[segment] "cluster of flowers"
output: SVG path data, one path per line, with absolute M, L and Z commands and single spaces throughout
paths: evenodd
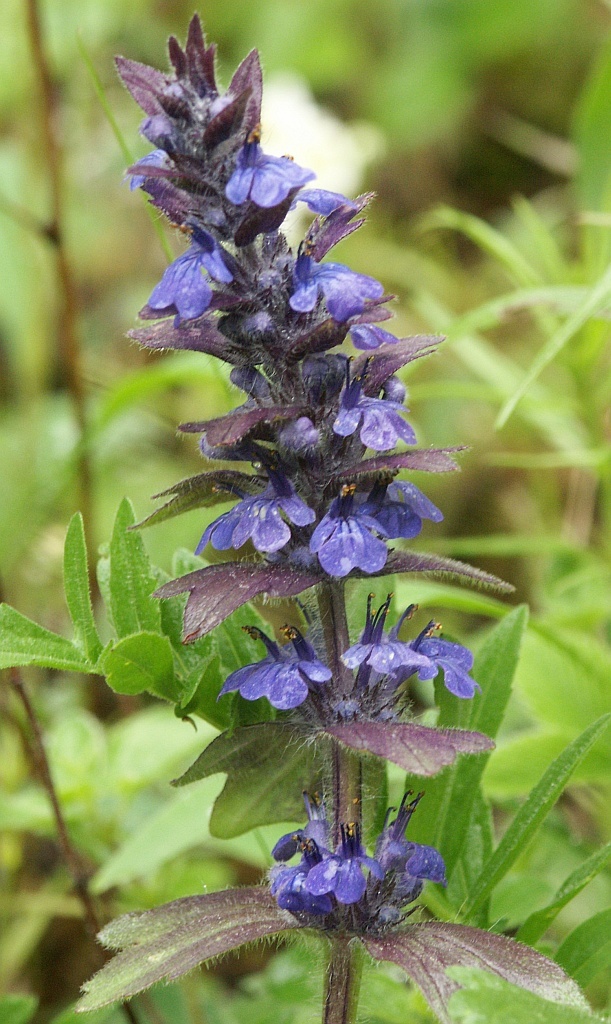
M 388 541 L 417 537 L 425 519 L 439 523 L 443 515 L 413 482 L 395 479 L 402 470 L 441 472 L 457 468 L 450 449 L 417 449 L 415 432 L 404 417 L 406 390 L 396 371 L 434 350 L 440 338 L 424 336 L 399 339 L 378 324 L 389 319 L 388 297 L 379 281 L 324 258 L 337 243 L 361 226 L 370 194 L 355 199 L 307 186 L 315 175 L 289 158 L 266 155 L 260 144 L 261 70 L 255 50 L 240 64 L 224 94 L 217 88 L 213 47 L 206 46 L 197 17 L 192 20 L 184 52 L 174 38 L 168 43 L 174 76 L 119 57 L 118 73 L 146 114 L 140 131 L 156 149 L 130 169 L 132 188 L 140 188 L 189 239 L 189 246 L 166 270 L 139 316 L 149 324 L 130 333 L 146 348 L 195 349 L 231 364 L 231 380 L 244 394 L 244 403 L 224 417 L 182 425 L 182 430 L 200 434 L 200 449 L 207 460 L 251 465 L 252 470 L 210 470 L 177 485 L 168 510 L 211 504 L 239 499 L 206 528 L 196 551 L 240 549 L 249 541 L 256 551 L 256 562 L 208 566 L 159 588 L 160 598 L 190 590 L 185 616 L 186 639 L 196 639 L 256 592 L 291 597 L 318 583 L 327 588 L 344 577 L 441 569 L 494 582 L 472 568 L 427 555 L 391 556 Z M 266 657 L 229 674 L 219 696 L 236 691 L 249 702 L 264 697 L 301 727 L 345 729 L 360 723 L 402 723 L 408 702 L 404 684 L 413 676 L 430 681 L 442 670 L 446 687 L 460 698 L 470 698 L 478 687 L 469 674 L 474 661 L 468 649 L 437 637 L 437 624 L 431 621 L 414 640 L 400 641 L 399 632 L 413 605 L 385 632 L 390 597 L 374 612 L 370 598 L 361 639 L 343 651 L 317 650 L 317 629 L 306 638 L 294 627 L 285 627 L 283 646 L 253 627 L 250 634 L 265 645 Z M 424 879 L 443 881 L 443 863 L 435 851 L 406 842 L 403 833 L 417 802 L 404 800 L 394 821 L 380 835 L 373 859 L 364 852 L 358 823 L 344 823 L 338 849 L 332 853 L 324 811 L 308 801 L 308 825 L 278 842 L 273 855 L 282 862 L 301 851 L 298 867 L 277 867 L 271 877 L 279 907 L 320 917 L 335 913 L 338 903 L 361 915 L 364 929 L 398 920 L 401 908 L 417 897 Z M 288 210 L 303 202 L 315 216 L 298 250 L 293 252 L 280 229 Z M 483 736 L 431 738 L 424 729 L 426 746 L 465 742 L 461 749 L 482 749 Z M 348 337 L 360 354 L 352 357 L 332 351 Z M 404 742 L 417 743 L 414 730 Z M 448 763 L 439 752 L 434 763 Z
M 201 554 L 209 543 L 218 550 L 240 549 L 248 540 L 268 563 L 286 565 L 332 577 L 387 571 L 388 541 L 418 536 L 424 519 L 440 522 L 442 513 L 413 483 L 394 479 L 402 467 L 438 471 L 456 468 L 447 451 L 433 449 L 390 455 L 397 443 L 416 445 L 416 435 L 405 419 L 405 388 L 395 372 L 410 361 L 433 351 L 439 339 L 427 337 L 400 339 L 375 323 L 391 317 L 381 283 L 336 262 L 320 262 L 336 243 L 362 225 L 359 215 L 371 197 L 367 194 L 355 200 L 320 189 L 303 187 L 315 176 L 289 158 L 265 155 L 260 142 L 261 72 L 255 51 L 238 68 L 225 93 L 219 92 L 214 75 L 214 48 L 205 46 L 198 19 L 192 21 L 185 51 L 173 40 L 169 41 L 174 77 L 120 57 L 117 68 L 129 90 L 147 114 L 140 131 L 156 148 L 130 169 L 132 187 L 140 188 L 190 239 L 189 247 L 166 270 L 139 316 L 154 323 L 131 334 L 148 348 L 191 349 L 211 354 L 232 364 L 231 379 L 245 394 L 245 403 L 224 418 L 182 426 L 201 435 L 201 450 L 207 459 L 251 463 L 258 474 L 235 473 L 231 487 L 218 487 L 218 500 L 240 499 L 234 507 L 207 526 L 197 550 Z M 279 228 L 292 205 L 303 201 L 316 216 L 296 254 L 291 250 Z M 363 355 L 353 359 L 330 351 L 348 336 Z M 362 461 L 366 449 L 387 454 Z
M 573 1006 L 585 1006 L 577 989 L 556 964 L 504 936 L 449 922 L 402 923 L 426 881 L 445 884 L 445 864 L 436 849 L 407 840 L 404 832 L 420 798 L 406 793 L 392 821 L 392 808 L 369 856 L 362 842 L 360 755 L 391 761 L 410 774 L 435 775 L 461 754 L 491 750 L 491 739 L 478 732 L 430 727 L 409 721 L 405 683 L 413 674 L 426 681 L 443 672 L 445 686 L 458 697 L 471 698 L 478 687 L 470 675 L 474 658 L 463 646 L 438 638 L 434 621 L 408 643 L 398 636 L 413 607 L 386 633 L 390 598 L 375 612 L 370 598 L 360 640 L 349 645 L 343 578 L 406 572 L 447 572 L 498 587 L 500 581 L 466 565 L 425 553 L 388 550 L 388 541 L 416 537 L 425 518 L 439 522 L 442 514 L 413 483 L 395 479 L 402 470 L 440 472 L 457 468 L 450 449 L 416 449 L 414 432 L 404 418 L 405 387 L 395 374 L 410 361 L 433 352 L 440 338 L 398 338 L 377 325 L 391 317 L 381 283 L 325 258 L 334 245 L 360 226 L 369 195 L 355 200 L 306 186 L 314 175 L 288 158 L 263 153 L 260 134 L 261 72 L 256 50 L 241 63 L 224 94 L 216 86 L 213 46 L 206 46 L 197 17 L 193 18 L 184 51 L 173 37 L 169 42 L 173 76 L 119 57 L 118 68 L 125 84 L 147 115 L 140 130 L 156 149 L 131 169 L 132 181 L 189 239 L 189 248 L 169 266 L 140 315 L 149 324 L 131 333 L 146 348 L 192 349 L 225 360 L 246 400 L 229 415 L 181 428 L 199 434 L 204 457 L 246 466 L 208 470 L 163 492 L 172 496 L 148 521 L 235 498 L 237 503 L 207 527 L 197 550 L 255 547 L 253 558 L 210 564 L 163 585 L 155 594 L 162 599 L 189 592 L 184 614 L 184 642 L 201 637 L 258 594 L 290 599 L 316 586 L 317 609 L 304 602 L 310 636 L 286 626 L 283 647 L 259 630 L 249 631 L 266 646 L 267 656 L 230 674 L 222 689 L 252 701 L 264 696 L 282 714 L 255 725 L 237 725 L 214 740 L 180 782 L 227 770 L 232 785 L 231 808 L 239 797 L 239 778 L 261 770 L 260 744 L 279 744 L 264 755 L 283 770 L 285 756 L 307 789 L 333 778 L 325 793 L 334 821 L 327 823 L 323 801 L 306 798 L 307 825 L 282 837 L 274 848 L 270 884 L 185 897 L 139 915 L 130 914 L 104 929 L 102 940 L 120 951 L 89 984 L 79 1009 L 93 1009 L 131 996 L 162 979 L 174 980 L 200 963 L 246 943 L 303 928 L 319 928 L 332 938 L 324 1019 L 344 1020 L 354 987 L 353 937 L 376 959 L 398 964 L 419 985 L 436 1015 L 449 1024 L 448 999 L 458 984 L 445 973 L 449 965 L 482 966 L 503 978 Z M 289 208 L 301 201 L 316 215 L 296 253 L 279 230 Z M 263 821 L 282 820 L 288 805 L 279 796 L 277 808 L 262 809 Z M 352 358 L 331 351 L 348 337 L 360 353 Z
M 270 870 L 271 889 L 281 908 L 289 911 L 302 921 L 311 916 L 326 916 L 325 926 L 331 928 L 340 922 L 345 926 L 347 921 L 361 933 L 379 932 L 401 920 L 404 908 L 415 901 L 422 891 L 425 879 L 446 885 L 444 860 L 434 848 L 407 840 L 404 833 L 423 793 L 410 800 L 412 793 L 407 791 L 393 821 L 389 821 L 394 808 L 389 809 L 383 829 L 375 843 L 375 857 L 368 856 L 362 844 L 359 827 L 351 822 L 341 827 L 341 839 L 334 853 L 330 849 L 330 831 L 323 804 L 304 794 L 308 821 L 304 828 L 282 836 L 271 853 L 279 865 Z M 291 868 L 283 865 L 299 852 L 301 861 Z
M 332 672 L 322 661 L 312 643 L 294 627 L 285 627 L 283 632 L 288 642 L 281 647 L 260 630 L 246 627 L 250 634 L 264 643 L 268 653 L 261 661 L 241 667 L 228 676 L 218 696 L 237 691 L 247 700 L 254 701 L 264 696 L 278 710 L 289 710 L 300 706 L 310 697 L 324 723 L 351 718 L 397 719 L 397 700 L 400 688 L 415 672 L 420 681 L 433 680 L 442 669 L 445 687 L 457 697 L 471 698 L 479 687 L 469 674 L 473 664 L 473 655 L 466 647 L 433 635 L 440 626 L 432 620 L 411 642 L 401 641 L 398 637 L 403 622 L 412 616 L 417 607 L 411 604 L 388 633 L 383 629 L 393 595 L 375 612 L 372 608 L 371 594 L 367 604 L 366 623 L 359 641 L 342 654 L 343 664 L 356 673 L 348 694 L 338 696 L 334 691 L 327 700 L 324 685 L 332 678 Z

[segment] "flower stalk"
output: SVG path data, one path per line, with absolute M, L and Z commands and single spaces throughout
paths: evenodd
M 343 938 L 333 938 L 330 943 L 330 950 L 325 973 L 322 1024 L 354 1024 L 357 1018 L 358 1002 L 364 959 L 364 951 L 358 940 Z

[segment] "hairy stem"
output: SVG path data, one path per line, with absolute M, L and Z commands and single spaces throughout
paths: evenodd
M 353 686 L 353 675 L 340 658 L 350 645 L 343 583 L 334 583 L 320 585 L 318 592 L 319 611 L 325 640 L 327 663 L 334 674 L 329 685 L 334 687 L 335 695 L 338 700 L 349 695 Z M 331 777 L 331 790 L 332 818 L 333 838 L 335 843 L 340 842 L 340 825 L 351 822 L 361 825 L 362 791 L 362 765 L 358 755 L 334 741 L 332 752 Z
M 326 973 L 323 1006 L 323 1024 L 352 1024 L 356 1019 L 362 964 L 362 949 L 358 941 L 339 936 L 332 939 Z M 348 696 L 353 686 L 353 677 L 340 658 L 350 645 L 343 583 L 328 583 L 318 587 L 318 605 L 326 646 L 327 662 L 333 673 L 331 684 L 338 700 Z M 331 793 L 327 794 L 327 802 L 332 805 L 332 829 L 334 846 L 340 842 L 342 825 L 351 822 L 361 826 L 362 810 L 362 764 L 358 755 L 334 740 L 332 748 L 330 781 Z
M 322 1020 L 323 1024 L 355 1024 L 363 962 L 363 951 L 359 939 L 338 938 L 331 939 L 331 948 L 326 970 Z

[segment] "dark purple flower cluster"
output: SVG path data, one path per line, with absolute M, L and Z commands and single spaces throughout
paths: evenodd
M 251 629 L 250 634 L 264 643 L 268 653 L 262 661 L 247 665 L 230 674 L 218 696 L 238 690 L 245 699 L 253 701 L 264 695 L 276 709 L 287 710 L 303 705 L 308 699 L 319 720 L 325 723 L 357 718 L 395 720 L 405 700 L 402 687 L 415 673 L 421 681 L 434 679 L 442 670 L 445 687 L 457 697 L 471 698 L 480 687 L 469 675 L 474 657 L 468 649 L 457 643 L 447 641 L 435 635 L 440 625 L 432 621 L 410 642 L 399 640 L 398 635 L 404 621 L 412 616 L 417 606 L 411 605 L 387 634 L 383 629 L 392 599 L 390 594 L 378 611 L 373 611 L 370 597 L 368 601 L 365 627 L 358 642 L 342 654 L 342 662 L 355 673 L 347 690 L 345 681 L 340 694 L 336 685 L 325 686 L 332 678 L 332 672 L 319 658 L 313 645 L 293 627 L 284 627 L 287 645 L 280 647 L 259 630 Z
M 223 500 L 240 499 L 207 527 L 196 551 L 240 549 L 248 542 L 268 564 L 306 569 L 324 579 L 394 571 L 389 564 L 389 541 L 412 539 L 420 533 L 424 518 L 439 522 L 441 513 L 412 482 L 395 480 L 401 469 L 441 471 L 457 467 L 447 451 L 414 449 L 416 434 L 405 418 L 405 388 L 395 373 L 412 360 L 433 352 L 440 339 L 429 337 L 398 338 L 377 324 L 391 317 L 381 283 L 325 257 L 340 240 L 361 226 L 369 195 L 354 199 L 308 186 L 315 175 L 286 156 L 269 156 L 261 146 L 261 70 L 255 50 L 245 58 L 223 93 L 215 79 L 214 47 L 206 45 L 197 16 L 192 20 L 184 51 L 173 37 L 168 46 L 173 73 L 169 75 L 121 57 L 117 63 L 123 81 L 146 114 L 140 131 L 155 148 L 130 169 L 131 181 L 188 237 L 189 247 L 169 265 L 140 315 L 152 323 L 131 333 L 146 348 L 190 349 L 213 355 L 232 365 L 231 379 L 245 394 L 244 404 L 222 418 L 183 426 L 202 435 L 200 448 L 207 459 L 240 461 L 265 470 L 267 480 L 256 472 L 244 488 L 224 489 Z M 315 216 L 297 252 L 290 248 L 280 226 L 295 203 L 303 201 Z M 351 358 L 331 351 L 348 337 L 365 354 Z M 412 449 L 394 455 L 397 443 Z
M 394 821 L 389 821 L 394 809 L 389 809 L 384 827 L 376 842 L 374 857 L 368 856 L 361 842 L 360 828 L 354 823 L 342 824 L 340 840 L 335 850 L 331 849 L 330 830 L 322 803 L 305 795 L 308 822 L 304 828 L 282 836 L 271 853 L 279 864 L 270 871 L 271 890 L 281 908 L 289 911 L 300 919 L 325 916 L 325 927 L 353 927 L 360 933 L 382 931 L 400 920 L 406 907 L 419 897 L 426 879 L 446 885 L 444 861 L 434 848 L 407 840 L 404 832 L 423 794 L 409 801 L 411 791 L 404 795 Z M 283 866 L 298 852 L 302 857 L 295 866 Z

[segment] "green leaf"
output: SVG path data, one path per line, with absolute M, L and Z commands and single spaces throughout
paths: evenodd
M 590 634 L 574 629 L 558 628 L 535 620 L 525 638 L 522 655 L 516 676 L 516 688 L 526 701 L 539 721 L 554 726 L 560 731 L 574 736 L 594 720 L 611 710 L 611 691 L 608 684 L 611 673 L 611 657 L 608 648 Z
M 84 652 L 88 660 L 95 664 L 102 650 L 102 644 L 99 637 L 94 617 L 89 586 L 89 574 L 83 521 L 80 513 L 76 513 L 71 519 L 66 536 L 64 551 L 64 587 L 67 604 L 75 632 L 75 642 Z
M 37 1000 L 34 996 L 7 995 L 0 998 L 0 1021 L 4 1024 L 28 1024 L 36 1010 L 37 1004 Z
M 594 1024 L 601 1019 L 595 1017 L 585 1009 L 563 1005 L 543 998 L 539 995 L 510 983 L 504 979 L 480 969 L 471 967 L 450 967 L 446 973 L 462 987 L 450 997 L 448 1005 L 449 1019 L 460 1024 L 548 1024 Z
M 585 860 L 576 870 L 571 873 L 558 890 L 553 899 L 547 906 L 531 914 L 517 932 L 516 939 L 533 945 L 545 932 L 563 907 L 579 894 L 600 871 L 604 869 L 611 859 L 611 842 Z
M 72 642 L 48 630 L 29 619 L 8 605 L 4 604 L 0 606 L 0 669 L 16 666 L 35 666 L 55 669 L 61 671 L 90 672 L 93 667 L 79 648 Z
M 220 790 L 221 780 L 216 779 L 197 783 L 187 789 L 174 793 L 161 809 L 145 820 L 107 860 L 91 881 L 92 892 L 101 893 L 115 886 L 123 886 L 131 881 L 151 875 L 172 858 L 210 840 L 210 835 L 208 822 L 212 805 Z
M 134 509 L 128 499 L 124 499 L 119 507 L 110 544 L 109 588 L 110 594 L 110 611 L 117 634 L 121 638 L 143 631 L 161 632 L 161 623 L 159 602 L 150 596 L 157 585 L 141 536 L 129 528 L 135 525 Z
M 595 915 L 578 926 L 568 935 L 558 950 L 555 959 L 580 985 L 585 986 L 603 969 L 608 969 L 611 962 L 611 907 Z
M 551 765 L 516 815 L 500 843 L 475 882 L 464 910 L 466 917 L 474 912 L 490 894 L 499 880 L 504 877 L 528 842 L 533 838 L 542 822 L 560 795 L 575 768 L 583 759 L 592 746 L 608 727 L 611 715 L 605 715 L 582 733 Z
M 587 210 L 608 211 L 611 197 L 611 175 L 608 156 L 611 143 L 611 45 L 606 45 L 601 52 L 600 57 L 581 95 L 575 121 L 574 139 L 580 156 L 576 182 L 582 206 Z
M 303 817 L 302 791 L 313 791 L 321 787 L 313 745 L 305 745 L 303 735 L 298 729 L 274 723 L 263 723 L 238 728 L 231 734 L 227 732 L 216 738 L 203 752 L 197 760 L 175 784 L 181 786 L 221 772 L 228 774 L 226 784 L 215 804 L 210 821 L 210 834 L 219 838 L 232 838 L 260 825 L 283 821 L 300 821 Z
M 522 796 L 533 787 L 552 761 L 559 756 L 574 737 L 572 731 L 537 729 L 519 733 L 501 744 L 487 765 L 483 780 L 484 791 L 491 799 L 504 800 Z M 611 758 L 608 742 L 605 738 L 591 750 L 575 770 L 573 782 L 603 784 L 608 781 L 611 770 Z
M 180 701 L 184 690 L 175 676 L 171 643 L 167 637 L 151 632 L 141 632 L 123 638 L 106 651 L 101 660 L 101 666 L 110 687 L 117 693 L 132 695 L 147 692 L 176 703 Z

